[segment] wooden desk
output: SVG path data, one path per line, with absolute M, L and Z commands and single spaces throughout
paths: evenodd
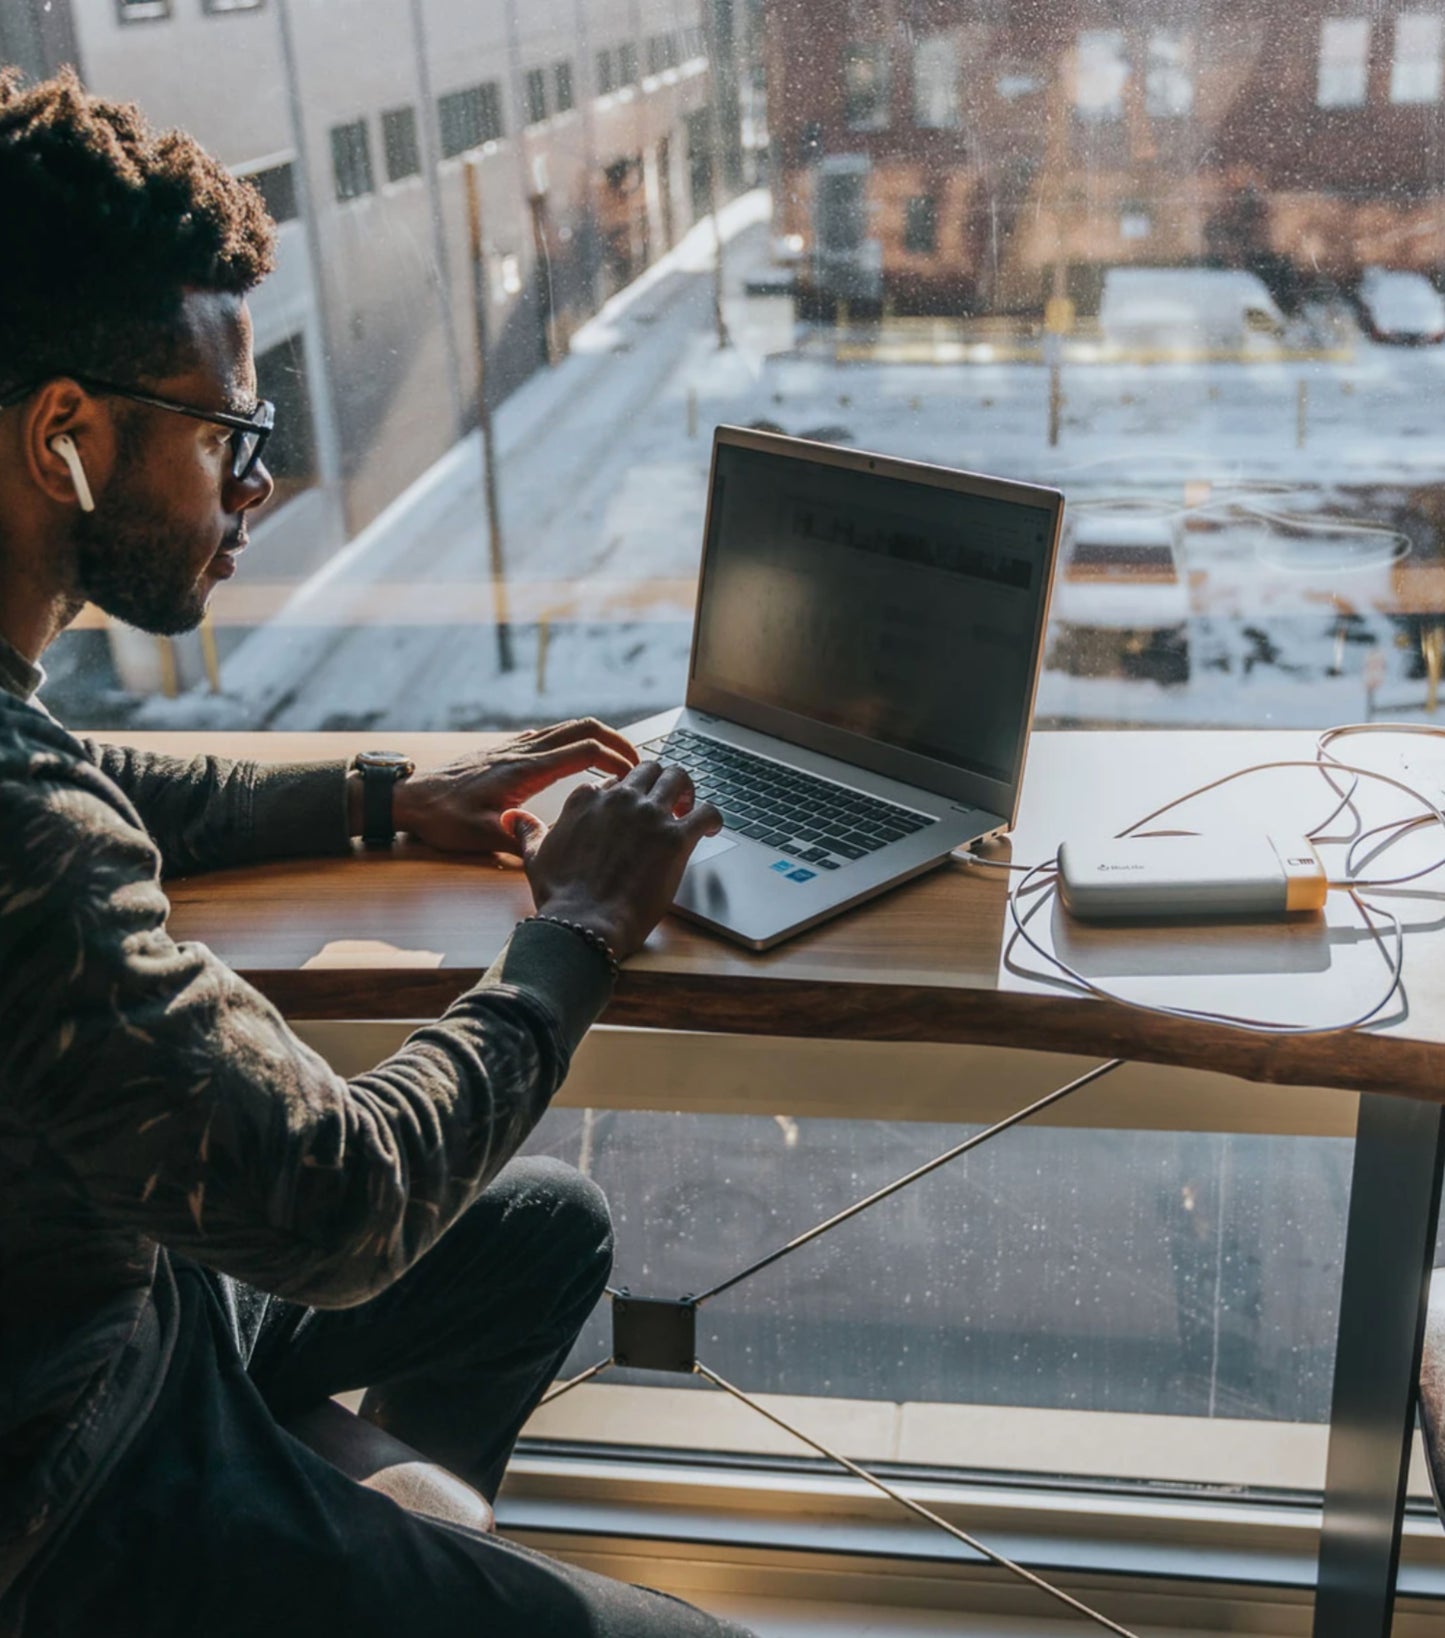
M 868 1040 L 970 1042 L 1208 1068 L 1255 1081 L 1362 1089 L 1361 1098 L 1344 1276 L 1315 1638 L 1385 1638 L 1391 1619 L 1414 1398 L 1440 1195 L 1445 1085 L 1445 875 L 1391 901 L 1408 927 L 1404 1006 L 1371 1032 L 1295 1038 L 1198 1025 L 1068 995 L 1007 961 L 1006 875 L 952 864 L 773 952 L 755 956 L 671 920 L 627 968 L 606 1020 L 622 1025 Z M 530 901 L 520 873 L 493 860 L 446 859 L 413 848 L 392 856 L 288 863 L 170 883 L 173 934 L 203 941 L 295 1018 L 433 1017 L 482 972 Z M 1083 935 L 1056 917 L 1050 936 L 1071 937 L 1071 957 L 1115 984 L 1163 1000 L 1310 1022 L 1347 1015 L 1380 990 L 1386 971 L 1379 947 L 1343 895 L 1334 895 L 1323 923 Z M 1071 828 L 1117 829 L 1176 793 L 1249 762 L 1313 755 L 1310 734 L 1036 735 L 1012 857 L 1028 862 L 1047 856 Z M 1239 787 L 1228 802 L 1237 817 L 1303 833 L 1333 806 L 1323 783 L 1303 769 Z M 355 735 L 132 735 L 135 744 L 273 758 L 350 754 Z M 478 742 L 475 735 L 394 736 L 424 766 Z M 1367 765 L 1399 773 L 1399 759 L 1383 742 L 1351 747 Z M 1179 824 L 1229 821 L 1218 805 L 1180 817 Z M 1437 837 L 1414 844 L 1445 852 Z

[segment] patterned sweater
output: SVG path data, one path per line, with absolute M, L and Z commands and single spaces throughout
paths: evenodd
M 5 644 L 0 647 L 0 1594 L 102 1476 L 149 1405 L 163 1376 L 171 1338 L 168 1249 L 269 1291 L 318 1306 L 350 1306 L 382 1290 L 428 1249 L 518 1149 L 565 1075 L 572 1052 L 608 998 L 606 963 L 563 928 L 524 922 L 485 978 L 372 1071 L 347 1082 L 293 1034 L 274 1007 L 201 945 L 171 941 L 162 877 L 275 857 L 347 851 L 343 763 L 268 766 L 204 757 L 189 762 L 75 739 L 30 696 L 42 674 Z

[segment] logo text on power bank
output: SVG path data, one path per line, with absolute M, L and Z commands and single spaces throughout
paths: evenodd
M 1141 863 L 1102 863 L 1097 866 L 1098 871 L 1104 872 L 1141 871 L 1146 867 Z

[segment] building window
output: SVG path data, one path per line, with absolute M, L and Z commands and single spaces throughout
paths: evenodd
M 548 116 L 548 107 L 545 72 L 539 68 L 526 71 L 525 80 L 525 95 L 527 122 L 530 126 L 544 121 Z
M 209 14 L 221 14 L 234 12 L 260 10 L 266 0 L 202 0 L 203 11 Z
M 937 208 L 935 199 L 931 196 L 918 196 L 908 199 L 906 209 L 904 247 L 908 253 L 922 255 L 931 255 L 935 253 L 937 244 Z
M 277 487 L 269 509 L 274 510 L 294 494 L 315 484 L 318 476 L 313 413 L 306 371 L 302 339 L 299 333 L 258 353 L 255 360 L 258 392 L 276 404 L 276 427 L 265 449 L 265 464 Z
M 669 69 L 677 67 L 681 59 L 678 36 L 675 31 L 669 31 L 662 37 L 663 43 L 664 67 Z
M 596 52 L 596 88 L 598 96 L 609 94 L 614 88 L 614 59 L 611 49 L 603 49 Z
M 332 127 L 330 133 L 336 196 L 342 202 L 374 192 L 374 184 L 367 127 L 364 118 Z
M 1129 75 L 1125 36 L 1121 29 L 1089 29 L 1078 34 L 1076 61 L 1074 100 L 1075 111 L 1083 120 L 1098 121 L 1119 119 L 1123 112 L 1123 94 Z
M 1164 118 L 1184 117 L 1192 113 L 1194 97 L 1193 37 L 1181 30 L 1156 28 L 1149 36 L 1145 81 L 1145 110 L 1151 117 Z
M 1440 101 L 1442 85 L 1442 20 L 1439 14 L 1417 11 L 1400 13 L 1395 20 L 1394 54 L 1391 73 L 1390 100 L 1398 104 L 1430 104 Z
M 649 75 L 655 75 L 661 72 L 664 65 L 663 40 L 662 36 L 651 36 L 647 42 L 647 62 Z
M 920 128 L 945 129 L 958 127 L 961 119 L 959 92 L 959 59 L 957 38 L 952 34 L 940 33 L 924 37 L 915 43 L 913 55 L 913 95 L 915 124 Z
M 1321 23 L 1317 91 L 1317 104 L 1323 108 L 1356 107 L 1365 104 L 1367 94 L 1370 24 L 1366 17 L 1324 18 Z
M 1120 238 L 1125 241 L 1136 242 L 1147 240 L 1152 234 L 1152 218 L 1148 209 L 1141 205 L 1131 204 L 1125 206 L 1120 216 L 1119 225 Z
M 249 173 L 244 178 L 260 193 L 267 212 L 277 224 L 297 219 L 300 215 L 297 192 L 294 163 L 287 162 Z
M 555 64 L 553 71 L 555 102 L 558 113 L 570 111 L 574 106 L 573 71 L 571 61 L 562 61 Z
M 119 21 L 123 23 L 147 20 L 168 18 L 171 14 L 171 0 L 116 0 L 117 14 Z
M 415 109 L 409 105 L 383 112 L 381 117 L 384 153 L 388 181 L 394 182 L 419 173 L 421 165 Z
M 889 49 L 884 43 L 854 43 L 844 47 L 843 74 L 846 123 L 851 130 L 882 130 L 889 124 Z
M 621 44 L 617 49 L 619 83 L 624 86 L 636 85 L 639 78 L 639 58 L 636 43 L 629 41 Z
M 480 87 L 480 109 L 482 138 L 483 142 L 500 140 L 505 133 L 500 86 L 497 81 L 486 81 Z
M 444 157 L 452 157 L 490 141 L 498 140 L 503 134 L 500 91 L 497 81 L 490 81 L 446 94 L 438 98 L 438 110 L 441 149 Z
M 440 95 L 438 99 L 439 137 L 441 152 L 444 157 L 453 157 L 471 148 L 480 146 L 482 140 L 482 98 L 480 85 Z

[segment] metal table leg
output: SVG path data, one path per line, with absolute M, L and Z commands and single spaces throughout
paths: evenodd
M 1364 1095 L 1360 1101 L 1348 1221 L 1313 1638 L 1389 1638 L 1430 1274 L 1433 1263 L 1445 1149 L 1445 1107 L 1403 1098 Z

